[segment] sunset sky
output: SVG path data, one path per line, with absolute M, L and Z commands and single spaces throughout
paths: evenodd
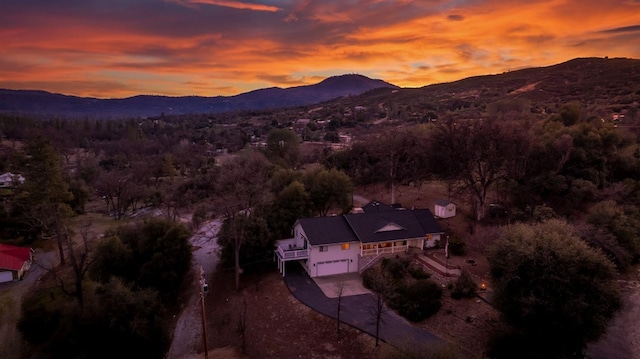
M 0 89 L 37 89 L 72 95 L 111 98 L 148 94 L 177 96 L 194 95 L 205 96 L 232 95 L 264 87 L 286 87 L 313 84 L 333 75 L 357 73 L 405 87 L 416 87 L 478 75 L 493 74 L 527 67 L 552 65 L 578 57 L 623 57 L 640 58 L 640 0 L 530 0 L 509 2 L 498 0 L 317 0 L 0 0 Z

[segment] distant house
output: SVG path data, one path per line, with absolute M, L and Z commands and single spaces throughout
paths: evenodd
M 363 213 L 354 213 L 337 216 L 298 219 L 294 225 L 294 237 L 278 241 L 275 254 L 280 272 L 284 277 L 286 261 L 299 261 L 311 277 L 317 277 L 345 273 L 360 272 L 380 257 L 397 253 L 406 252 L 411 248 L 421 249 L 435 246 L 443 232 L 429 209 L 396 209 L 388 205 L 375 201 L 362 207 Z
M 10 172 L 7 172 L 0 175 L 0 188 L 10 188 L 14 187 L 18 184 L 24 183 L 25 179 L 22 175 L 18 174 L 14 174 Z
M 33 260 L 33 250 L 30 248 L 14 246 L 10 245 L 0 244 L 0 283 L 16 280 L 20 280 L 29 269 Z
M 440 199 L 435 201 L 434 211 L 437 218 L 450 218 L 456 216 L 456 206 L 452 201 Z

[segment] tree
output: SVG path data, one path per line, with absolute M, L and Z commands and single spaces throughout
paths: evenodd
M 275 198 L 266 215 L 269 220 L 269 227 L 275 239 L 281 239 L 290 233 L 294 223 L 297 219 L 311 216 L 311 206 L 309 194 L 305 190 L 304 185 L 298 181 L 294 181 L 279 192 Z
M 525 126 L 516 126 L 512 124 L 500 123 L 494 120 L 449 121 L 437 127 L 430 152 L 433 163 L 439 163 L 439 167 L 435 168 L 443 178 L 458 179 L 460 191 L 470 196 L 477 220 L 483 219 L 485 215 L 485 207 L 489 191 L 496 183 L 522 173 L 522 169 L 515 165 L 522 165 L 528 158 L 530 148 L 522 143 L 530 143 L 531 139 Z
M 299 154 L 299 139 L 297 134 L 293 131 L 286 129 L 274 129 L 269 134 L 267 138 L 267 147 L 266 151 L 268 158 L 272 160 L 275 163 L 288 168 L 294 167 L 297 163 Z
M 116 276 L 129 283 L 135 283 L 137 287 L 154 289 L 167 304 L 175 301 L 184 277 L 190 268 L 192 255 L 189 240 L 190 234 L 184 225 L 166 219 L 152 218 L 143 221 L 120 227 L 115 232 L 106 234 L 104 239 L 98 242 L 93 257 L 93 263 L 89 272 L 93 279 L 103 283 L 109 280 L 111 276 Z
M 106 172 L 98 179 L 95 186 L 97 192 L 105 201 L 107 205 L 107 212 L 113 216 L 115 220 L 119 220 L 123 217 L 127 210 L 131 205 L 135 196 L 135 187 L 132 175 L 123 171 L 118 170 L 116 171 Z
M 271 169 L 269 163 L 262 154 L 254 150 L 244 150 L 234 159 L 223 163 L 217 183 L 217 187 L 221 201 L 219 209 L 229 226 L 229 232 L 234 253 L 236 290 L 240 289 L 240 253 L 242 245 L 246 242 L 245 232 L 248 222 L 247 217 L 253 212 L 259 210 L 261 205 L 267 201 L 269 193 L 267 184 Z
M 380 170 L 385 174 L 391 190 L 391 203 L 396 203 L 396 190 L 399 185 L 406 184 L 413 182 L 416 187 L 429 176 L 429 171 L 428 158 L 427 154 L 428 134 L 420 127 L 413 127 L 399 131 L 389 131 L 384 133 L 374 140 L 370 140 L 371 145 L 375 146 L 372 150 L 380 160 Z
M 73 214 L 69 204 L 73 199 L 73 195 L 69 190 L 69 186 L 64 178 L 61 158 L 48 139 L 38 137 L 28 144 L 27 151 L 29 157 L 25 183 L 19 196 L 17 203 L 25 221 L 33 228 L 37 228 L 43 239 L 56 238 L 61 264 L 65 265 L 64 244 L 69 234 L 66 220 Z
M 609 232 L 614 235 L 619 245 L 624 248 L 631 257 L 633 261 L 637 261 L 640 256 L 640 238 L 637 233 L 640 233 L 640 214 L 636 206 L 625 206 L 619 205 L 614 201 L 608 200 L 594 204 L 589 210 L 587 216 L 587 222 L 599 228 L 605 229 Z
M 541 357 L 553 357 L 582 352 L 588 343 L 602 337 L 613 314 L 621 308 L 621 298 L 613 283 L 615 273 L 613 264 L 600 252 L 591 248 L 575 236 L 571 226 L 561 220 L 551 220 L 546 222 L 532 225 L 518 224 L 507 227 L 491 248 L 488 256 L 494 292 L 494 303 L 521 336 L 529 342 L 531 351 Z
M 342 305 L 342 301 L 344 294 L 345 289 L 345 285 L 344 281 L 340 281 L 340 282 L 334 284 L 335 286 L 336 291 L 337 295 L 336 322 L 337 327 L 336 329 L 336 333 L 339 337 L 340 333 L 340 325 L 341 319 Z
M 387 271 L 380 266 L 376 265 L 366 270 L 363 274 L 363 285 L 374 292 L 374 302 L 369 308 L 370 313 L 373 318 L 373 322 L 376 328 L 375 335 L 375 345 L 379 346 L 380 330 L 382 324 L 383 326 L 383 314 L 387 311 L 387 307 L 385 305 L 385 298 L 389 296 L 393 291 L 393 287 Z
M 313 210 L 322 216 L 326 216 L 331 208 L 337 206 L 346 212 L 351 205 L 352 184 L 348 176 L 341 171 L 335 169 L 327 170 L 323 168 L 315 168 L 304 173 L 302 180 L 305 189 L 309 195 Z

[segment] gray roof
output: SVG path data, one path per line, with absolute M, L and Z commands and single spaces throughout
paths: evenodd
M 450 204 L 452 204 L 454 203 L 448 200 L 442 199 L 437 199 L 439 200 L 435 200 L 435 204 L 441 206 L 445 207 Z
M 397 240 L 401 240 L 424 237 L 428 234 L 433 234 L 442 233 L 440 226 L 435 220 L 430 210 L 426 209 L 418 209 L 416 210 L 398 210 L 374 213 L 354 214 L 345 215 L 348 222 L 358 238 L 362 243 L 371 243 Z
M 355 242 L 359 240 L 351 229 L 344 216 L 330 216 L 328 217 L 304 218 L 296 220 L 301 225 L 311 245 L 323 245 L 336 243 Z
M 370 243 L 419 238 L 424 237 L 429 234 L 439 234 L 443 232 L 438 223 L 429 209 L 416 209 L 414 210 L 395 210 L 379 212 L 367 212 L 359 214 L 348 214 L 340 216 L 328 217 L 306 218 L 298 220 L 304 230 L 311 245 L 322 245 L 358 241 L 365 243 Z

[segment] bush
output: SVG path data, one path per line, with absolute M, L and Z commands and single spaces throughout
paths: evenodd
M 398 287 L 394 294 L 388 300 L 389 306 L 398 311 L 399 314 L 408 320 L 414 322 L 419 322 L 429 317 L 437 312 L 441 306 L 442 289 L 438 284 L 430 280 L 423 279 L 417 281 L 410 285 Z
M 427 279 L 431 277 L 431 274 L 425 271 L 422 267 L 416 266 L 410 266 L 408 270 L 409 273 L 413 278 L 418 280 L 423 279 Z
M 451 290 L 451 297 L 455 299 L 466 298 L 470 298 L 475 296 L 478 290 L 478 286 L 473 279 L 470 273 L 466 270 L 462 270 L 461 274 L 458 278 L 453 284 Z
M 449 241 L 448 250 L 451 255 L 455 255 L 460 256 L 466 254 L 466 245 L 464 241 L 458 237 L 454 235 Z
M 405 275 L 411 262 L 407 259 L 401 258 L 395 257 L 397 258 L 384 258 L 381 263 L 382 269 L 388 273 L 392 279 L 397 281 L 402 279 Z
M 378 279 L 375 273 L 375 268 L 371 267 L 367 269 L 362 273 L 362 282 L 364 287 L 372 291 L 375 286 L 375 285 L 374 281 Z

